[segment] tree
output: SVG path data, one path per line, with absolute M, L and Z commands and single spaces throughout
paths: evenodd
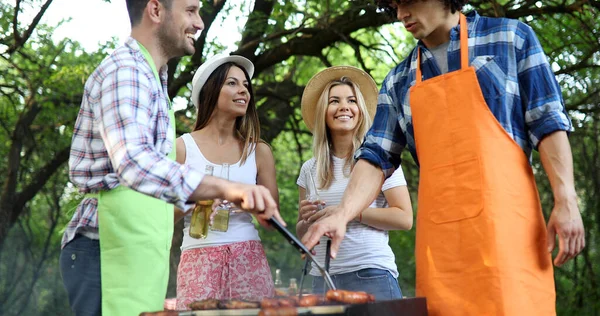
M 29 24 L 21 25 L 22 9 L 38 2 L 17 1 L 13 8 L 3 1 L 0 5 L 2 34 L 0 40 L 0 142 L 0 171 L 2 175 L 0 191 L 0 314 L 23 315 L 32 301 L 43 310 L 46 305 L 54 306 L 50 299 L 62 296 L 61 302 L 67 300 L 63 292 L 53 293 L 50 286 L 37 290 L 39 281 L 56 283 L 60 276 L 57 263 L 60 246 L 61 232 L 69 216 L 65 210 L 72 209 L 75 195 L 66 190 L 68 179 L 65 163 L 68 158 L 71 132 L 81 99 L 83 83 L 95 66 L 106 54 L 107 46 L 92 54 L 85 53 L 79 45 L 66 39 L 55 44 L 50 37 L 54 28 L 37 24 L 52 1 L 43 3 Z M 60 315 L 68 312 L 57 307 Z

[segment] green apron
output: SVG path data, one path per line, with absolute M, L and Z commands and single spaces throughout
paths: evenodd
M 100 243 L 102 306 L 102 315 L 138 315 L 142 312 L 162 310 L 168 284 L 169 272 L 169 259 L 174 222 L 174 209 L 173 205 L 123 186 L 119 186 L 109 191 L 103 191 L 94 195 L 98 200 L 98 216 Z M 140 43 L 140 49 L 151 67 L 161 87 L 160 78 L 151 57 L 145 48 Z M 169 118 L 174 125 L 174 112 L 169 103 Z M 168 154 L 169 158 L 175 160 L 175 149 Z M 174 129 L 171 138 L 175 141 Z

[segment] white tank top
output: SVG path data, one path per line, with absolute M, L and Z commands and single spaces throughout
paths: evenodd
M 189 237 L 189 230 L 191 215 L 190 211 L 184 218 L 183 240 L 181 248 L 182 251 L 189 249 L 198 248 L 220 246 L 238 242 L 253 240 L 260 240 L 258 233 L 252 221 L 252 216 L 247 213 L 231 213 L 227 232 L 209 231 L 208 235 L 206 239 L 197 239 Z M 186 152 L 185 164 L 194 166 L 198 170 L 205 170 L 206 165 L 213 165 L 214 175 L 217 176 L 221 175 L 222 166 L 208 161 L 202 153 L 194 140 L 190 134 L 187 133 L 181 136 L 185 144 Z M 244 164 L 240 166 L 240 160 L 235 164 L 230 165 L 229 177 L 231 181 L 249 184 L 256 184 L 257 172 L 255 151 L 253 150 L 246 160 Z

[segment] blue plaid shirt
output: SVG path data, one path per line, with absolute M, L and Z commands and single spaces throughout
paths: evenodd
M 486 102 L 494 116 L 530 159 L 532 150 L 537 148 L 540 140 L 550 133 L 561 130 L 572 131 L 572 125 L 564 106 L 560 88 L 535 33 L 528 25 L 513 19 L 481 17 L 473 10 L 467 16 L 469 39 L 469 64 L 475 68 L 478 81 Z M 401 162 L 400 154 L 406 146 L 418 164 L 409 98 L 409 88 L 416 83 L 417 48 L 415 47 L 406 59 L 398 65 L 386 76 L 379 94 L 377 110 L 373 125 L 365 138 L 363 145 L 355 154 L 355 159 L 364 159 L 382 168 L 387 178 Z M 448 72 L 460 69 L 460 52 L 459 25 L 451 30 L 448 51 Z M 422 68 L 423 81 L 442 74 L 431 53 L 420 40 L 418 44 L 422 53 Z

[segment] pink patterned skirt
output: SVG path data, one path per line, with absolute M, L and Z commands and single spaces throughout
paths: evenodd
M 217 247 L 198 248 L 186 250 L 182 252 L 177 275 L 177 310 L 189 310 L 187 305 L 193 301 L 211 298 L 220 299 L 235 299 L 260 300 L 265 297 L 272 297 L 274 293 L 274 286 L 264 250 L 260 241 L 246 241 Z

